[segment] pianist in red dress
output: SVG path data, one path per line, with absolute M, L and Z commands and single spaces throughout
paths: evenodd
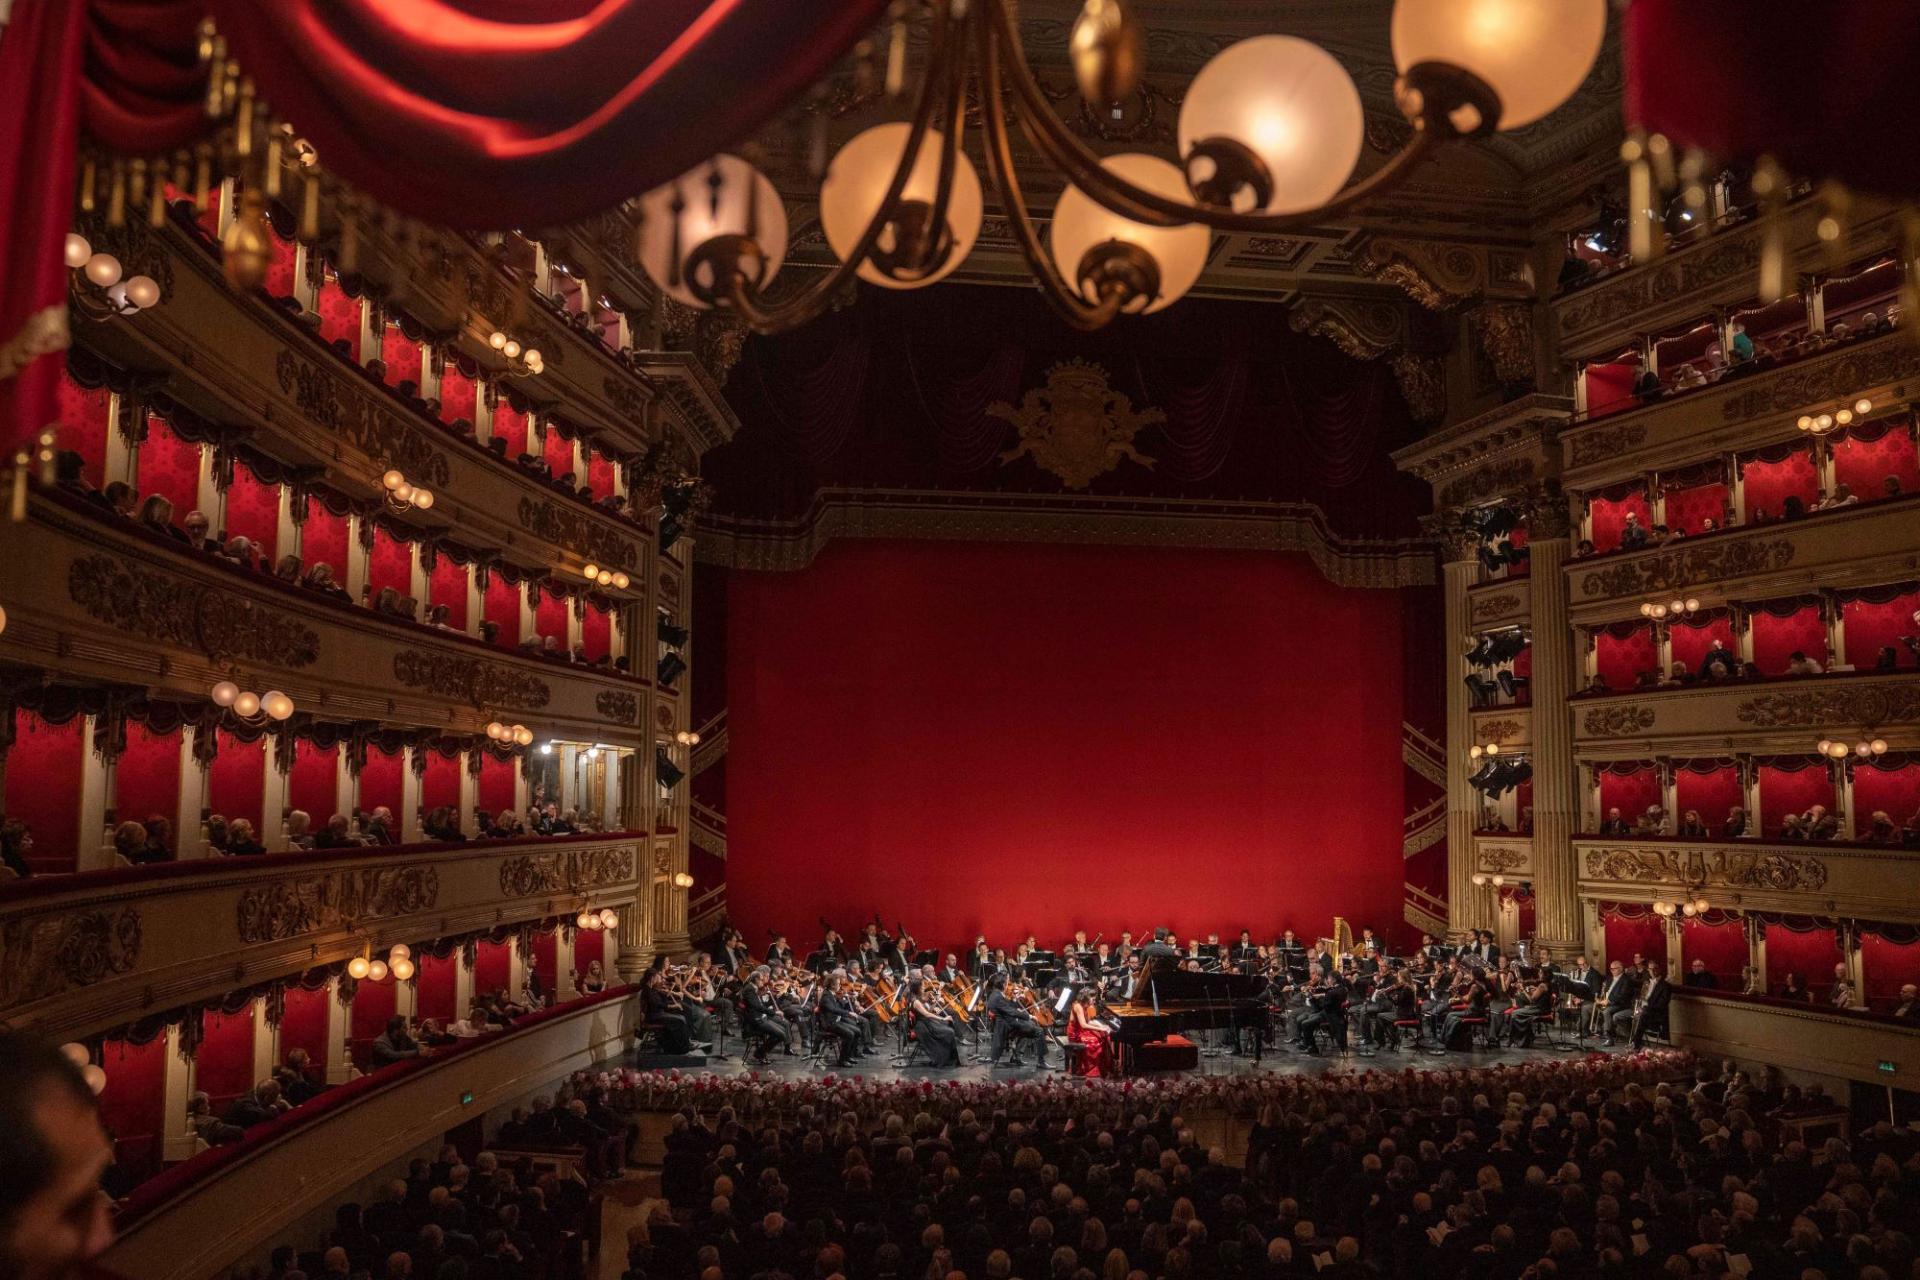
M 1092 1078 L 1110 1077 L 1116 1072 L 1110 1028 L 1097 1017 L 1093 987 L 1077 989 L 1069 1010 L 1070 1017 L 1068 1031 L 1069 1042 L 1083 1047 L 1077 1055 L 1070 1055 L 1072 1074 Z

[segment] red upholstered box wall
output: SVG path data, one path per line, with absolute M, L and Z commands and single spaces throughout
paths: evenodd
M 1590 505 L 1590 536 L 1596 552 L 1605 553 L 1619 549 L 1627 513 L 1631 512 L 1637 516 L 1643 528 L 1651 528 L 1651 507 L 1644 494 L 1636 492 L 1619 498 L 1595 498 Z
M 288 780 L 287 801 L 289 808 L 303 810 L 309 814 L 314 830 L 318 831 L 337 810 L 339 746 L 333 746 L 323 750 L 303 741 L 297 745 L 295 761 Z
M 81 387 L 68 376 L 63 376 L 59 383 L 57 406 L 59 429 L 57 435 L 58 447 L 79 453 L 83 458 L 82 476 L 94 487 L 104 487 L 104 467 L 110 423 L 111 392 L 105 387 L 90 389 Z
M 1827 655 L 1827 635 L 1825 623 L 1818 605 L 1808 602 L 1784 617 L 1765 610 L 1756 610 L 1751 617 L 1754 662 L 1764 676 L 1786 675 L 1792 653 L 1799 651 L 1825 666 Z
M 1600 773 L 1600 817 L 1604 820 L 1612 809 L 1619 809 L 1624 820 L 1631 824 L 1652 805 L 1663 804 L 1663 792 L 1658 769 L 1649 763 L 1640 765 L 1616 764 L 1603 768 Z
M 428 749 L 425 760 L 425 770 L 421 778 L 420 805 L 426 812 L 441 806 L 458 807 L 460 800 L 461 760 L 457 757 L 449 757 Z
M 182 439 L 161 419 L 150 416 L 147 437 L 138 450 L 137 487 L 143 500 L 156 494 L 167 498 L 174 506 L 173 521 L 177 526 L 198 506 L 201 446 Z
M 295 985 L 286 989 L 284 1010 L 279 1031 L 279 1053 L 282 1061 L 296 1048 L 305 1050 L 317 1065 L 326 1062 L 326 1032 L 329 1014 L 328 1004 L 335 998 L 327 986 L 310 989 Z
M 164 1033 L 140 1045 L 121 1039 L 106 1039 L 97 1060 L 108 1078 L 99 1100 L 101 1121 L 115 1140 L 117 1161 L 131 1179 L 143 1178 L 160 1171 L 165 1120 L 165 1061 L 168 1049 Z
M 433 570 L 429 578 L 429 605 L 445 605 L 449 611 L 446 624 L 456 630 L 466 630 L 468 620 L 470 569 L 458 563 L 449 556 L 442 554 L 436 556 Z
M 155 734 L 142 725 L 128 726 L 126 749 L 116 763 L 114 774 L 114 807 L 117 821 L 144 821 L 156 814 L 172 822 L 178 814 L 181 771 L 181 733 Z
M 209 1094 L 216 1114 L 235 1098 L 251 1089 L 255 1082 L 253 1054 L 255 1029 L 253 1012 L 251 1006 L 227 1015 L 211 1008 L 202 1014 L 203 1038 L 195 1056 L 194 1083 L 196 1088 Z
M 347 516 L 333 514 L 316 501 L 309 501 L 307 515 L 301 530 L 301 552 L 304 571 L 324 562 L 330 567 L 335 582 L 344 589 L 347 581 L 346 569 L 349 532 Z
M 208 771 L 207 805 L 211 812 L 222 815 L 230 821 L 243 818 L 252 823 L 258 833 L 262 829 L 267 743 L 265 737 L 250 744 L 241 741 L 225 730 L 219 730 L 217 755 Z
M 415 980 L 416 1010 L 418 1018 L 458 1019 L 466 1011 L 457 1009 L 455 1000 L 457 972 L 459 959 L 456 951 L 443 958 L 416 952 L 417 975 Z
M 1810 449 L 1798 449 L 1777 460 L 1767 460 L 1757 457 L 1743 461 L 1741 471 L 1746 518 L 1751 523 L 1765 518 L 1780 519 L 1785 509 L 1785 499 L 1789 496 L 1798 497 L 1809 510 L 1819 498 L 1818 478 L 1813 463 Z
M 483 939 L 477 944 L 473 979 L 475 992 L 488 992 L 509 987 L 511 970 L 510 942 L 499 942 Z
M 1694 919 L 1683 919 L 1680 924 L 1682 962 L 1688 970 L 1696 959 L 1704 961 L 1709 971 L 1717 977 L 1723 990 L 1739 990 L 1740 975 L 1751 959 L 1744 923 L 1736 918 L 1709 923 Z
M 1920 490 L 1920 460 L 1917 460 L 1913 436 L 1905 422 L 1891 424 L 1874 439 L 1864 438 L 1871 433 L 1863 431 L 1842 436 L 1831 441 L 1835 480 L 1848 485 L 1851 492 L 1864 502 L 1885 496 L 1884 483 L 1889 476 L 1898 482 L 1900 493 L 1911 494 Z
M 1829 927 L 1817 927 L 1807 932 L 1784 923 L 1769 923 L 1765 927 L 1768 994 L 1779 995 L 1789 973 L 1800 973 L 1818 1001 L 1827 999 L 1834 979 L 1834 966 L 1842 960 L 1835 931 Z
M 1920 811 L 1920 763 L 1900 762 L 1889 768 L 1881 767 L 1881 762 L 1855 761 L 1853 765 L 1853 795 L 1857 829 L 1864 835 L 1874 810 L 1885 811 L 1896 824 L 1904 823 Z
M 476 790 L 476 804 L 491 819 L 504 810 L 513 809 L 515 799 L 515 771 L 518 765 L 512 760 L 489 755 L 483 756 L 482 767 Z
M 1913 615 L 1920 607 L 1920 589 L 1904 592 L 1888 601 L 1844 600 L 1841 607 L 1846 661 L 1860 670 L 1875 667 L 1881 648 L 1892 648 L 1899 669 L 1912 669 L 1920 660 L 1901 638 L 1920 635 L 1920 623 L 1916 623 Z
M 1687 767 L 1677 762 L 1674 772 L 1675 780 L 1677 819 L 1690 810 L 1697 810 L 1710 831 L 1717 836 L 1721 834 L 1730 808 L 1744 803 L 1737 766 L 1730 762 L 1708 769 Z
M 1605 939 L 1605 963 L 1610 964 L 1616 960 L 1630 964 L 1636 952 L 1649 960 L 1666 961 L 1665 922 L 1642 906 L 1634 909 L 1646 913 L 1630 919 L 1603 908 L 1603 924 Z
M 1803 813 L 1817 803 L 1833 811 L 1835 803 L 1835 790 L 1824 762 L 1814 761 L 1804 768 L 1794 769 L 1781 764 L 1760 765 L 1758 779 L 1764 835 L 1778 835 L 1786 814 Z
M 521 587 L 509 582 L 501 574 L 490 574 L 483 600 L 483 618 L 496 624 L 500 630 L 495 642 L 504 647 L 511 647 L 520 641 L 521 601 Z
M 398 819 L 402 804 L 403 773 L 406 767 L 404 756 L 401 752 L 388 753 L 370 745 L 359 778 L 359 807 L 369 812 L 381 806 L 389 808 Z
M 1700 624 L 1671 623 L 1668 631 L 1673 661 L 1685 663 L 1688 671 L 1698 674 L 1703 659 L 1716 639 L 1738 662 L 1738 646 L 1735 640 L 1731 618 L 1722 611 L 1699 620 Z
M 77 716 L 64 725 L 52 725 L 26 709 L 14 710 L 15 740 L 7 755 L 3 811 L 11 819 L 26 823 L 32 832 L 35 846 L 27 862 L 36 873 L 75 871 L 82 840 L 97 845 L 103 834 L 98 830 L 83 835 L 79 828 L 79 798 L 83 771 L 83 719 Z

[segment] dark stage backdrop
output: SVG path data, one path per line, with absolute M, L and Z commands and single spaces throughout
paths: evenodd
M 1404 774 L 1401 749 L 1403 592 L 1335 587 L 1302 557 L 1255 553 L 1045 545 L 839 542 L 799 573 L 727 573 L 728 910 L 758 951 L 769 927 L 788 931 L 803 950 L 823 915 L 849 935 L 876 910 L 932 945 L 964 943 L 981 931 L 1008 945 L 1029 929 L 1054 943 L 1060 930 L 1174 927 L 1182 931 L 1327 932 L 1335 915 L 1401 935 Z

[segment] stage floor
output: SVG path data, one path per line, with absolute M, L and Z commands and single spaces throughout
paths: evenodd
M 1531 1049 L 1497 1048 L 1433 1054 L 1425 1050 L 1384 1050 L 1372 1055 L 1360 1052 L 1304 1054 L 1290 1048 L 1268 1049 L 1258 1063 L 1252 1056 L 1202 1054 L 1194 1071 L 1169 1073 L 1220 1076 L 1271 1074 L 1317 1074 L 1332 1071 L 1398 1071 L 1409 1068 L 1441 1070 L 1511 1064 L 1570 1056 L 1577 1052 L 1625 1052 L 1625 1045 L 1606 1046 L 1589 1038 L 1582 1047 L 1569 1040 L 1567 1049 L 1546 1048 L 1544 1042 Z M 799 1056 L 772 1055 L 764 1067 L 748 1063 L 737 1041 L 728 1040 L 726 1058 L 687 1058 L 658 1055 L 630 1055 L 629 1064 L 637 1069 L 653 1069 L 735 1076 L 754 1071 L 773 1077 L 801 1080 L 834 1074 L 879 1079 L 923 1079 L 973 1082 L 1016 1081 L 1060 1072 L 1061 1053 L 1057 1045 L 1049 1048 L 1047 1071 L 1028 1065 L 994 1068 L 964 1050 L 960 1067 L 941 1070 L 924 1066 L 895 1066 L 892 1052 L 883 1051 L 842 1070 L 825 1060 L 814 1062 Z

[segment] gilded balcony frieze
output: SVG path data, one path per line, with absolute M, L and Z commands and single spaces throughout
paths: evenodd
M 1911 892 L 1912 877 L 1920 867 L 1920 850 L 1852 844 L 1757 840 L 1705 841 L 1582 836 L 1574 839 L 1582 895 L 1595 900 L 1633 903 L 1706 897 L 1713 906 L 1726 910 L 1779 911 L 1898 923 L 1920 920 L 1920 903 Z
M 1774 754 L 1812 755 L 1821 731 L 1861 732 L 1869 729 L 1901 751 L 1920 747 L 1920 672 L 1885 675 L 1845 673 L 1766 682 L 1744 681 L 1709 682 L 1572 701 L 1575 754 L 1585 760 L 1615 760 L 1687 755 Z

